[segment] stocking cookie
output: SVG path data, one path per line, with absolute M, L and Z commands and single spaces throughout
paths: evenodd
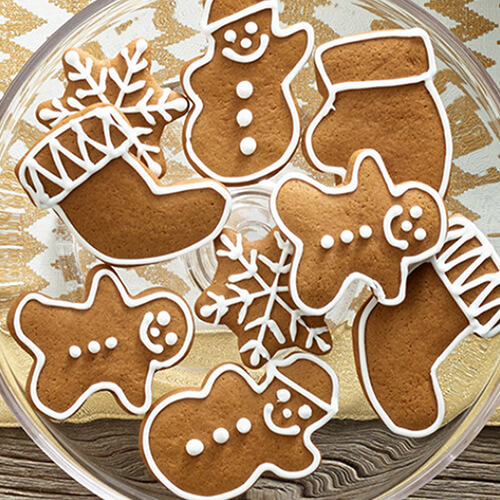
M 444 202 L 435 190 L 424 184 L 411 182 L 394 186 L 379 154 L 371 150 L 365 150 L 352 155 L 352 178 L 350 182 L 333 188 L 326 187 L 301 174 L 291 174 L 283 178 L 273 191 L 271 202 L 271 211 L 279 228 L 296 248 L 290 274 L 290 290 L 295 303 L 303 310 L 311 314 L 325 314 L 332 309 L 353 280 L 363 280 L 382 304 L 395 305 L 404 299 L 408 266 L 427 259 L 439 250 L 444 242 L 447 220 Z
M 189 106 L 187 99 L 170 89 L 162 89 L 151 75 L 151 56 L 149 42 L 140 38 L 127 45 L 115 58 L 99 61 L 83 50 L 72 48 L 66 51 L 63 57 L 63 64 L 68 84 L 63 97 L 44 102 L 38 106 L 37 116 L 41 123 L 50 128 L 55 127 L 72 114 L 83 110 L 88 106 L 99 103 L 112 104 L 122 112 L 135 129 L 138 139 L 131 152 L 156 175 L 161 176 L 166 172 L 165 159 L 160 147 L 160 139 L 165 125 L 185 114 Z
M 266 376 L 257 384 L 242 367 L 231 364 L 224 364 L 213 370 L 200 389 L 176 391 L 155 405 L 143 423 L 140 440 L 143 457 L 154 476 L 174 493 L 184 498 L 231 498 L 246 492 L 264 473 L 287 479 L 302 478 L 315 471 L 321 460 L 320 452 L 311 441 L 311 435 L 336 414 L 338 405 L 338 385 L 336 375 L 327 364 L 309 354 L 294 354 L 281 361 L 273 360 L 267 365 Z
M 330 333 L 323 316 L 310 316 L 300 311 L 293 302 L 289 292 L 289 277 L 293 247 L 275 228 L 262 240 L 251 242 L 235 231 L 225 229 L 222 234 L 215 242 L 215 247 L 218 264 L 217 270 L 212 283 L 197 300 L 195 308 L 198 316 L 205 321 L 217 324 L 225 324 L 237 335 L 240 352 L 243 362 L 251 368 L 259 367 L 267 361 L 278 351 L 295 345 L 316 354 L 324 354 L 331 349 Z
M 312 52 L 314 33 L 310 24 L 301 23 L 285 28 L 280 28 L 278 0 L 205 0 L 202 27 L 208 41 L 208 51 L 202 56 L 189 63 L 183 71 L 182 84 L 185 92 L 194 104 L 187 117 L 184 129 L 185 152 L 189 161 L 201 174 L 228 184 L 244 184 L 272 174 L 284 166 L 292 156 L 299 144 L 301 124 L 298 106 L 291 90 L 291 83 Z
M 410 437 L 428 436 L 442 425 L 445 412 L 445 403 L 437 376 L 439 366 L 464 338 L 472 333 L 488 338 L 500 332 L 500 259 L 489 241 L 473 223 L 461 216 L 454 216 L 450 218 L 449 230 L 443 250 L 429 261 L 416 268 L 408 277 L 407 295 L 405 301 L 396 307 L 387 307 L 372 299 L 367 302 L 356 318 L 353 329 L 353 335 L 358 372 L 368 399 L 379 416 L 393 432 Z
M 215 238 L 222 229 L 230 211 L 230 194 L 220 183 L 210 180 L 191 180 L 163 186 L 131 152 L 138 146 L 135 130 L 120 111 L 110 105 L 94 105 L 69 117 L 58 125 L 37 143 L 19 163 L 16 173 L 24 189 L 38 208 L 52 209 L 78 238 L 80 243 L 102 261 L 113 265 L 130 266 L 159 262 L 192 250 Z
M 370 148 L 378 151 L 384 159 L 388 171 L 394 183 L 398 184 L 408 181 L 419 181 L 430 185 L 444 196 L 448 185 L 452 155 L 452 137 L 446 112 L 433 82 L 436 69 L 434 53 L 428 34 L 420 29 L 373 32 L 341 38 L 320 46 L 315 53 L 316 72 L 319 90 L 324 99 L 322 105 L 305 132 L 303 145 L 309 162 L 319 170 L 336 173 L 342 180 L 350 176 L 348 162 L 353 151 Z
M 111 391 L 119 404 L 129 413 L 142 414 L 148 410 L 152 401 L 151 386 L 154 373 L 179 363 L 188 353 L 193 335 L 193 319 L 188 305 L 178 295 L 161 288 L 152 289 L 132 297 L 117 275 L 110 269 L 99 265 L 90 272 L 86 282 L 87 294 L 84 303 L 74 303 L 52 299 L 40 293 L 28 293 L 21 296 L 11 309 L 8 316 L 9 330 L 17 341 L 34 359 L 26 390 L 36 410 L 54 419 L 63 420 L 74 414 L 92 394 L 101 391 Z

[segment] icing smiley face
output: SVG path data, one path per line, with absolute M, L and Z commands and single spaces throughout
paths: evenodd
M 148 350 L 156 354 L 161 354 L 165 351 L 165 347 L 173 347 L 179 342 L 179 337 L 177 333 L 173 331 L 169 331 L 168 326 L 171 321 L 171 315 L 165 310 L 161 310 L 155 315 L 153 312 L 149 311 L 144 315 L 139 328 L 139 333 L 141 341 Z

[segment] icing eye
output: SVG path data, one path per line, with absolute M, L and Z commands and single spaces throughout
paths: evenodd
M 298 410 L 298 414 L 301 419 L 305 420 L 309 419 L 312 415 L 312 410 L 310 406 L 306 404 L 303 404 Z
M 168 325 L 171 319 L 170 314 L 166 311 L 160 311 L 158 314 L 156 319 L 159 325 L 164 326 Z
M 177 334 L 173 332 L 170 332 L 166 335 L 165 340 L 165 341 L 168 346 L 172 346 L 176 344 L 178 340 L 178 338 Z
M 245 49 L 247 49 L 251 47 L 252 45 L 252 40 L 248 38 L 243 38 L 240 43 L 241 47 Z
M 234 43 L 236 41 L 237 37 L 237 35 L 235 31 L 233 30 L 227 30 L 224 34 L 224 38 L 226 42 L 230 43 Z
M 401 225 L 401 229 L 405 232 L 409 232 L 412 230 L 413 226 L 412 222 L 408 220 L 404 220 Z
M 419 241 L 423 241 L 427 236 L 425 229 L 421 228 L 420 228 L 416 230 L 414 234 L 415 239 Z
M 111 350 L 116 348 L 118 344 L 118 340 L 114 337 L 110 336 L 112 337 L 108 337 L 105 341 L 105 347 Z
M 411 207 L 410 212 L 410 216 L 415 219 L 416 219 L 420 218 L 423 214 L 423 209 L 419 206 L 416 205 L 416 206 Z
M 247 24 L 246 22 L 245 29 L 246 33 L 252 35 L 258 32 L 258 25 L 254 22 L 248 22 Z
M 279 389 L 276 394 L 277 396 L 277 401 L 280 403 L 284 403 L 288 402 L 291 398 L 291 394 L 289 390 L 285 389 Z
M 331 249 L 334 245 L 334 238 L 330 235 L 324 235 L 321 239 L 321 247 L 326 250 Z

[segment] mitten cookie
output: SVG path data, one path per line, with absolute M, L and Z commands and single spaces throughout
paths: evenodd
M 188 305 L 178 295 L 161 288 L 152 289 L 132 297 L 116 274 L 111 269 L 99 266 L 91 270 L 86 281 L 86 299 L 81 304 L 52 299 L 40 293 L 23 294 L 8 312 L 8 327 L 14 338 L 35 360 L 28 379 L 26 392 L 37 410 L 54 419 L 63 420 L 74 414 L 92 394 L 101 391 L 111 391 L 119 404 L 129 413 L 142 414 L 148 410 L 152 401 L 151 386 L 154 373 L 179 363 L 188 353 L 193 335 L 193 319 Z
M 353 335 L 358 372 L 366 394 L 378 415 L 391 430 L 404 436 L 419 437 L 429 435 L 441 426 L 445 412 L 444 398 L 436 375 L 441 363 L 467 335 L 474 333 L 486 338 L 496 335 L 500 330 L 500 259 L 489 241 L 473 223 L 461 216 L 451 217 L 445 246 L 439 254 L 417 268 L 408 277 L 407 295 L 405 301 L 396 307 L 385 307 L 372 298 L 357 315 L 353 329 Z
M 215 247 L 218 264 L 217 270 L 212 283 L 198 299 L 195 306 L 197 314 L 201 319 L 217 324 L 225 324 L 237 335 L 240 352 L 244 364 L 252 368 L 260 367 L 278 351 L 295 345 L 316 354 L 324 354 L 331 349 L 330 333 L 323 316 L 310 316 L 299 310 L 293 302 L 289 292 L 289 278 L 293 248 L 290 242 L 284 239 L 276 229 L 272 229 L 264 239 L 251 242 L 235 231 L 225 229 L 222 234 L 215 242 Z
M 394 186 L 379 154 L 369 149 L 352 155 L 352 178 L 349 183 L 331 189 L 301 174 L 291 174 L 283 178 L 273 191 L 271 202 L 272 213 L 279 228 L 296 247 L 290 274 L 290 287 L 292 298 L 301 309 L 311 314 L 326 314 L 335 304 L 353 280 L 362 279 L 371 289 L 380 302 L 391 306 L 404 300 L 408 266 L 429 258 L 441 248 L 446 234 L 447 216 L 443 201 L 436 191 L 424 184 L 411 182 Z
M 220 233 L 229 214 L 231 197 L 226 188 L 213 180 L 190 180 L 165 186 L 131 153 L 138 145 L 135 131 L 122 113 L 112 106 L 98 104 L 72 115 L 53 129 L 34 146 L 17 166 L 16 173 L 23 187 L 37 207 L 44 209 L 52 209 L 78 238 L 83 246 L 104 262 L 120 266 L 131 266 L 159 262 L 192 250 L 210 241 Z
M 291 83 L 312 52 L 314 33 L 310 24 L 301 23 L 285 28 L 280 28 L 278 0 L 205 0 L 202 29 L 208 40 L 208 50 L 204 55 L 187 64 L 183 72 L 182 83 L 185 92 L 194 104 L 187 117 L 184 129 L 184 142 L 186 155 L 192 166 L 202 174 L 228 184 L 244 184 L 274 173 L 288 162 L 297 148 L 300 138 L 301 123 L 298 106 L 291 90 Z
M 397 184 L 409 181 L 419 181 L 430 185 L 444 196 L 448 185 L 452 154 L 452 137 L 446 112 L 433 82 L 436 67 L 434 53 L 428 34 L 420 29 L 373 32 L 341 38 L 320 46 L 315 53 L 316 72 L 319 90 L 323 98 L 322 106 L 307 128 L 304 137 L 304 149 L 309 162 L 319 170 L 336 173 L 340 178 L 350 177 L 348 162 L 353 151 L 370 148 L 378 151 L 384 160 L 392 180 Z
M 338 385 L 336 375 L 327 364 L 309 354 L 293 354 L 283 360 L 273 360 L 267 366 L 266 376 L 257 384 L 244 369 L 237 365 L 225 364 L 213 370 L 206 379 L 202 388 L 175 392 L 156 404 L 144 421 L 140 439 L 144 460 L 156 478 L 174 493 L 184 498 L 231 498 L 243 493 L 252 486 L 261 475 L 270 474 L 286 479 L 303 478 L 317 469 L 321 459 L 320 453 L 311 440 L 311 435 L 336 414 L 338 405 Z
M 113 59 L 99 61 L 83 50 L 72 48 L 64 52 L 63 63 L 68 84 L 63 97 L 44 102 L 38 106 L 37 116 L 41 123 L 50 128 L 55 127 L 73 113 L 81 111 L 87 107 L 97 103 L 112 104 L 125 115 L 136 131 L 138 139 L 131 152 L 148 167 L 158 177 L 166 173 L 165 159 L 160 147 L 160 139 L 165 125 L 185 114 L 189 106 L 188 101 L 181 95 L 169 89 L 162 89 L 151 75 L 151 56 L 149 42 L 140 38 L 130 43 Z

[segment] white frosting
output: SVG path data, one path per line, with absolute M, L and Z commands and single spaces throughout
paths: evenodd
M 163 310 L 158 313 L 156 320 L 159 325 L 164 326 L 168 325 L 170 322 L 171 318 L 170 314 L 166 311 Z
M 267 403 L 264 407 L 263 411 L 263 415 L 264 421 L 269 430 L 274 433 L 279 435 L 290 436 L 295 436 L 299 435 L 301 430 L 298 425 L 294 425 L 287 427 L 282 427 L 275 424 L 273 418 L 274 407 L 272 403 Z
M 414 205 L 416 206 L 411 207 L 410 212 L 410 216 L 415 219 L 419 219 L 423 214 L 423 210 L 420 206 Z
M 251 82 L 246 80 L 242 80 L 244 81 L 239 82 L 236 88 L 236 93 L 239 98 L 244 99 L 249 99 L 253 94 L 254 90 L 253 86 Z
M 151 327 L 149 330 L 150 335 L 155 338 L 159 337 L 161 333 L 160 329 L 156 327 Z
M 237 35 L 235 31 L 231 29 L 229 29 L 224 33 L 224 37 L 225 41 L 229 43 L 233 43 L 236 41 L 237 37 Z
M 418 228 L 414 233 L 414 236 L 416 240 L 421 241 L 425 240 L 427 236 L 427 234 L 426 230 L 422 228 Z
M 285 403 L 289 401 L 291 397 L 291 394 L 289 390 L 287 389 L 279 389 L 277 392 L 277 401 L 280 403 Z
M 354 239 L 354 235 L 352 231 L 348 230 L 343 230 L 341 233 L 340 237 L 341 241 L 345 244 L 350 244 Z
M 173 332 L 169 332 L 166 336 L 165 338 L 165 342 L 168 346 L 172 346 L 176 344 L 178 340 L 178 336 L 177 334 Z
M 257 61 L 264 55 L 267 50 L 270 40 L 269 36 L 266 34 L 262 34 L 260 37 L 260 41 L 259 46 L 254 52 L 247 55 L 242 55 L 230 48 L 226 47 L 222 50 L 222 55 L 231 61 L 243 64 L 248 64 L 253 63 Z M 251 45 L 251 41 L 248 39 L 250 42 L 249 48 Z
M 404 220 L 401 224 L 401 229 L 405 232 L 409 232 L 412 230 L 413 226 L 412 222 L 408 220 Z
M 81 348 L 75 345 L 72 345 L 69 349 L 69 354 L 73 359 L 77 359 L 82 355 L 82 351 Z
M 248 109 L 243 109 L 238 112 L 236 119 L 239 126 L 243 128 L 248 126 L 252 123 L 253 119 L 253 113 Z
M 292 412 L 289 408 L 286 408 L 282 410 L 282 415 L 283 413 L 284 418 L 288 419 L 291 418 L 293 413 Z
M 252 137 L 246 137 L 240 141 L 240 152 L 246 156 L 249 156 L 253 154 L 256 150 L 257 146 L 256 140 Z
M 443 166 L 443 176 L 438 192 L 444 197 L 448 186 L 451 168 L 453 141 L 447 113 L 437 90 L 433 82 L 433 78 L 437 71 L 434 52 L 429 35 L 423 30 L 418 28 L 404 30 L 400 29 L 374 31 L 350 36 L 342 37 L 319 46 L 315 51 L 314 60 L 319 77 L 328 90 L 328 98 L 324 100 L 320 109 L 305 130 L 303 139 L 305 148 L 312 164 L 321 171 L 335 174 L 345 180 L 346 170 L 343 166 L 327 165 L 320 160 L 315 150 L 312 138 L 323 119 L 335 109 L 335 101 L 341 92 L 360 89 L 391 87 L 403 85 L 411 85 L 416 83 L 423 82 L 438 111 L 445 139 L 445 158 Z M 394 79 L 340 82 L 332 84 L 323 62 L 323 54 L 331 48 L 367 40 L 395 37 L 400 38 L 420 37 L 425 45 L 429 69 L 423 73 L 413 76 Z
M 245 49 L 249 49 L 252 45 L 252 40 L 249 38 L 243 38 L 240 43 L 241 47 Z
M 321 247 L 326 250 L 327 250 L 331 249 L 334 245 L 334 238 L 330 235 L 323 235 L 321 239 Z
M 149 337 L 150 333 L 150 328 L 152 324 L 155 320 L 155 317 L 153 313 L 149 311 L 144 316 L 139 328 L 139 336 L 141 341 L 146 348 L 150 351 L 155 354 L 160 354 L 164 351 L 164 347 L 161 345 L 153 343 Z
M 398 217 L 403 214 L 404 210 L 402 206 L 396 204 L 389 208 L 384 217 L 383 221 L 383 225 L 384 235 L 387 241 L 390 245 L 403 251 L 408 249 L 409 245 L 407 241 L 398 239 L 394 235 L 392 231 L 392 222 Z
M 255 22 L 251 21 L 245 24 L 245 32 L 251 35 L 256 34 L 258 30 L 258 26 Z
M 305 420 L 309 419 L 312 415 L 312 409 L 309 405 L 305 404 L 301 406 L 300 406 L 298 410 L 298 414 L 300 418 Z
M 252 424 L 248 418 L 243 417 L 238 420 L 236 424 L 236 427 L 239 433 L 244 434 L 246 434 L 250 432 L 252 428 Z
M 195 457 L 200 455 L 204 450 L 204 446 L 202 442 L 198 439 L 192 439 L 187 442 L 186 447 L 186 451 L 190 456 Z
M 116 348 L 118 344 L 118 339 L 117 341 L 116 337 L 111 336 L 107 338 L 106 337 L 105 344 L 106 348 L 112 350 Z
M 217 428 L 213 433 L 213 440 L 218 444 L 224 444 L 229 440 L 230 434 L 229 436 L 229 432 L 227 429 L 220 427 L 222 428 Z
M 92 354 L 96 354 L 100 352 L 101 348 L 101 346 L 99 342 L 94 340 L 88 343 L 88 351 Z
M 362 225 L 359 230 L 359 234 L 362 239 L 368 239 L 372 236 L 373 232 L 372 228 L 368 225 Z

